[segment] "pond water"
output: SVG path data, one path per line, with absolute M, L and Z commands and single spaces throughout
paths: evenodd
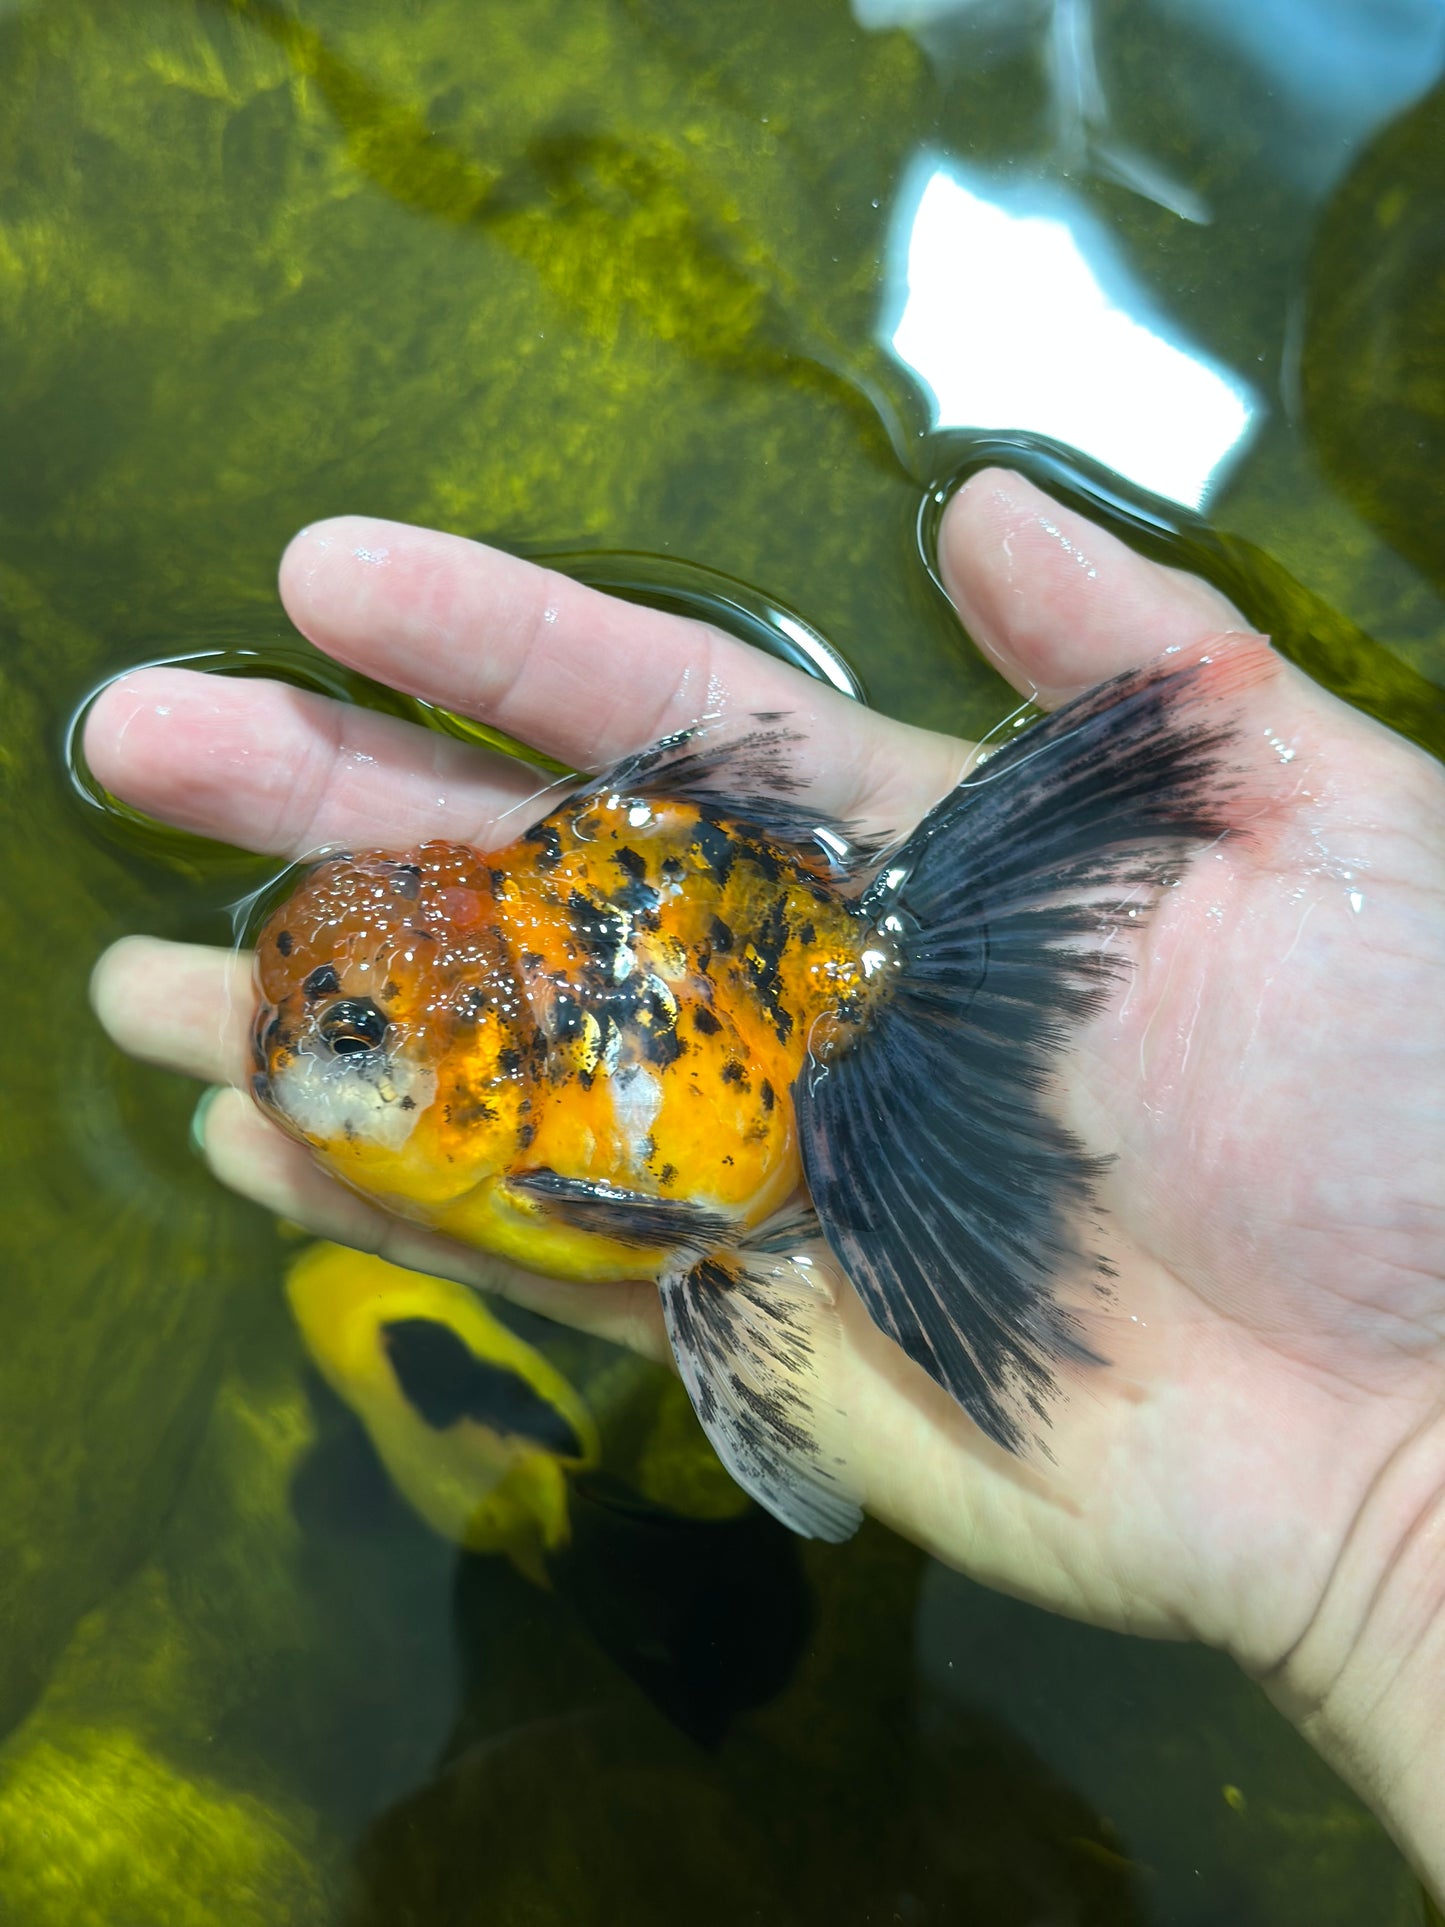
M 850 664 L 874 704 L 909 719 L 980 735 L 1013 705 L 949 617 L 927 569 L 931 522 L 952 479 L 1002 454 L 1158 554 L 1208 573 L 1321 680 L 1438 751 L 1445 747 L 1445 230 L 1445 8 L 1436 0 L 642 0 L 141 0 L 0 0 L 0 779 L 10 904 L 0 917 L 9 1011 L 0 1372 L 0 1920 L 24 1923 L 766 1922 L 1403 1923 L 1421 1918 L 1420 1892 L 1375 1824 L 1222 1658 L 1091 1633 L 974 1589 L 871 1525 L 847 1548 L 793 1550 L 740 1524 L 670 1380 L 532 1322 L 526 1328 L 598 1413 L 607 1470 L 650 1503 L 712 1523 L 608 1539 L 589 1573 L 542 1591 L 501 1558 L 461 1558 L 388 1491 L 354 1424 L 308 1372 L 282 1296 L 285 1232 L 219 1192 L 186 1148 L 194 1090 L 116 1058 L 91 1024 L 84 983 L 98 950 L 128 929 L 219 942 L 264 867 L 105 809 L 71 776 L 66 730 L 88 693 L 123 665 L 180 654 L 385 700 L 320 663 L 287 628 L 272 591 L 277 553 L 302 523 L 352 508 L 447 527 L 537 553 L 633 595 L 706 612 L 796 659 Z M 746 1608 L 701 1658 L 646 1615 L 680 1573 L 725 1565 Z M 728 1650 L 737 1692 L 699 1711 L 699 1682 Z

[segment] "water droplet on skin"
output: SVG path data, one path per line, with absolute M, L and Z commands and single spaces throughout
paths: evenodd
M 1348 900 L 1352 911 L 1357 914 L 1362 910 L 1364 899 L 1363 893 L 1357 890 L 1353 890 L 1348 893 Z
M 380 547 L 374 550 L 359 545 L 354 551 L 355 558 L 362 563 L 377 566 L 384 566 L 390 561 L 390 550 L 386 547 Z

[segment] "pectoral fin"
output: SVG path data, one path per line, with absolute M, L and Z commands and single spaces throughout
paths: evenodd
M 725 1214 L 682 1200 L 640 1193 L 600 1181 L 568 1177 L 546 1168 L 520 1171 L 511 1181 L 512 1189 L 532 1199 L 561 1223 L 641 1249 L 679 1247 L 698 1252 L 728 1235 L 734 1222 Z
M 803 1536 L 839 1543 L 852 1536 L 861 1522 L 860 1493 L 845 1450 L 845 1419 L 829 1392 L 836 1378 L 841 1332 L 825 1250 L 812 1218 L 795 1217 L 737 1248 L 721 1251 L 663 1276 L 661 1293 L 666 1325 L 683 1381 L 709 1440 L 737 1482 L 781 1521 Z

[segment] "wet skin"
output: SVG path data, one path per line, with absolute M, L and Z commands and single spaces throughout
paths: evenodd
M 845 1343 L 835 1371 L 872 1511 L 974 1576 L 1090 1620 L 1148 1633 L 1198 1637 L 1231 1651 L 1377 1806 L 1439 1886 L 1445 1854 L 1436 1806 L 1445 1693 L 1445 1131 L 1445 783 L 1438 765 L 1285 668 L 1254 717 L 1293 784 L 1284 829 L 1201 858 L 1151 922 L 1129 983 L 1077 1042 L 1058 1101 L 1091 1147 L 1115 1155 L 1103 1189 L 1118 1296 L 1096 1333 L 1110 1364 L 1073 1377 L 1052 1415 L 1051 1464 L 991 1447 L 844 1293 Z M 785 710 L 806 737 L 800 771 L 818 807 L 884 833 L 909 828 L 959 776 L 969 747 L 865 712 L 740 645 L 684 620 L 615 603 L 508 557 L 447 536 L 346 519 L 298 536 L 282 565 L 282 594 L 298 626 L 343 662 L 488 722 L 575 766 L 599 766 L 712 710 Z M 100 781 L 139 808 L 196 830 L 288 857 L 339 844 L 406 848 L 432 837 L 497 846 L 539 785 L 533 773 L 450 741 L 277 686 L 150 670 L 121 677 L 94 705 L 85 748 Z M 1244 625 L 1208 586 L 1140 559 L 1014 477 L 991 471 L 961 490 L 943 522 L 943 574 L 972 637 L 1013 683 L 1050 706 L 1120 670 Z M 225 1089 L 205 1111 L 205 1146 L 225 1182 L 320 1233 L 457 1276 L 661 1357 L 665 1352 L 654 1286 L 544 1281 L 389 1218 L 339 1186 L 264 1120 L 243 1090 Z M 104 1023 L 128 1050 L 220 1085 L 248 1080 L 251 966 L 226 954 L 129 939 L 102 960 L 94 993 Z

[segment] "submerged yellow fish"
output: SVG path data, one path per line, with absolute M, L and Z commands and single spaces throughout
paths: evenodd
M 315 866 L 260 932 L 254 1090 L 266 1110 L 340 1178 L 396 1212 L 540 1271 L 586 1280 L 656 1277 L 682 1378 L 717 1452 L 747 1490 L 798 1531 L 841 1539 L 860 1518 L 839 1415 L 820 1392 L 812 1365 L 837 1323 L 824 1257 L 829 1246 L 877 1322 L 1005 1446 L 1021 1445 L 1062 1360 L 1092 1355 L 1057 1283 L 1099 1270 L 1085 1242 L 1096 1163 L 1050 1112 L 1044 1094 L 1070 1027 L 1097 1006 L 1117 968 L 1099 936 L 1146 911 L 1167 867 L 1240 825 L 1232 700 L 1272 662 L 1263 644 L 1235 642 L 1189 666 L 1116 678 L 1011 739 L 885 859 L 798 804 L 777 717 L 719 748 L 692 734 L 669 739 L 568 796 L 516 841 L 491 853 L 452 843 L 333 856 Z
M 812 1624 L 811 1603 L 792 1536 L 744 1499 L 741 1510 L 706 1518 L 672 1510 L 598 1470 L 598 1432 L 588 1408 L 567 1379 L 461 1286 L 332 1244 L 308 1248 L 288 1269 L 287 1294 L 306 1348 L 330 1386 L 360 1421 L 398 1492 L 433 1529 L 472 1553 L 505 1555 L 529 1581 L 555 1592 L 600 1649 L 680 1727 L 705 1746 L 717 1742 L 737 1715 L 772 1698 L 792 1676 Z M 458 1628 L 465 1641 L 476 1577 L 463 1569 L 458 1580 Z
M 287 1296 L 308 1350 L 328 1384 L 363 1421 L 391 1478 L 412 1507 L 441 1535 L 474 1552 L 506 1554 L 529 1577 L 545 1584 L 542 1560 L 570 1537 L 568 1479 L 598 1463 L 598 1437 L 591 1414 L 566 1379 L 538 1352 L 497 1321 L 475 1294 L 459 1284 L 397 1268 L 380 1259 L 326 1243 L 311 1246 L 294 1261 L 287 1274 Z

